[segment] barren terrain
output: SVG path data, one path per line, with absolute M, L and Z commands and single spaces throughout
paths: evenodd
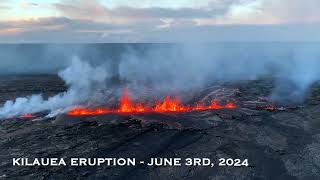
M 298 106 L 281 108 L 270 110 L 261 108 L 265 102 L 258 100 L 269 95 L 273 87 L 272 79 L 264 79 L 224 86 L 226 92 L 233 92 L 230 96 L 240 102 L 241 106 L 235 109 L 225 109 L 175 114 L 105 115 L 93 117 L 68 117 L 63 115 L 53 118 L 44 118 L 40 112 L 35 118 L 29 119 L 16 118 L 0 120 L 0 179 L 113 179 L 211 179 L 223 180 L 238 179 L 268 179 L 272 180 L 297 179 L 320 180 L 320 87 L 314 86 L 310 92 L 305 103 Z M 126 167 L 12 167 L 12 157 L 62 157 L 66 158 L 77 157 L 134 157 L 140 160 L 147 160 L 152 157 L 207 157 L 212 159 L 231 158 L 249 159 L 250 167 L 165 167 L 151 168 L 146 166 Z M 0 77 L 0 104 L 10 99 L 42 92 L 46 97 L 64 91 L 66 88 L 61 80 L 54 76 L 41 75 L 43 76 L 16 76 Z M 199 93 L 195 98 L 204 98 L 212 92 L 211 86 Z

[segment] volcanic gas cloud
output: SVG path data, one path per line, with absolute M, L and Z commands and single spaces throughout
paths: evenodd
M 133 102 L 129 95 L 128 89 L 125 89 L 120 100 L 119 107 L 114 109 L 110 108 L 87 108 L 79 107 L 75 108 L 67 113 L 68 115 L 73 116 L 90 116 L 108 114 L 120 114 L 143 113 L 167 113 L 182 112 L 199 111 L 219 109 L 232 109 L 237 107 L 234 103 L 230 102 L 225 104 L 221 104 L 217 101 L 212 101 L 207 105 L 203 103 L 195 103 L 195 105 L 182 105 L 177 97 L 173 97 L 167 96 L 163 100 L 152 103 L 154 105 L 147 105 L 140 102 Z

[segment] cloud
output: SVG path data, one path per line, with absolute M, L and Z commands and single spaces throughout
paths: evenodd
M 20 5 L 20 7 L 25 9 L 37 7 L 40 5 L 36 3 L 25 2 L 21 2 Z
M 98 21 L 122 24 L 133 24 L 138 22 L 160 20 L 180 21 L 182 20 L 190 22 L 192 21 L 199 25 L 220 24 L 279 24 L 302 23 L 320 22 L 320 14 L 318 10 L 320 7 L 318 0 L 307 0 L 303 1 L 299 0 L 210 0 L 206 6 L 173 8 L 152 6 L 148 7 L 119 6 L 112 8 L 110 8 L 96 0 L 77 0 L 75 1 L 66 1 L 63 3 L 57 3 L 53 5 L 61 14 L 72 19 L 88 19 L 94 21 Z
M 305 1 L 297 0 L 263 0 L 262 4 L 261 5 L 261 13 L 260 17 L 265 19 L 270 18 L 268 19 L 272 19 L 277 23 L 300 23 L 302 22 L 307 23 L 320 22 L 320 5 L 319 0 L 303 0 Z
M 0 3 L 0 13 L 2 11 L 6 11 L 12 8 L 9 6 L 9 2 L 12 0 L 2 0 Z
M 91 43 L 98 42 L 209 42 L 232 41 L 320 41 L 320 36 L 317 35 L 320 30 L 320 24 L 307 24 L 277 25 L 210 25 L 202 26 L 194 25 L 194 22 L 186 20 L 164 22 L 160 21 L 150 22 L 143 22 L 135 24 L 116 24 L 104 22 L 97 22 L 89 20 L 85 20 L 65 18 L 41 18 L 36 20 L 14 21 L 0 23 L 0 42 L 55 42 L 59 43 L 68 42 L 87 42 Z
M 0 11 L 9 9 L 9 7 L 8 6 L 0 5 Z
M 123 28 L 126 26 L 119 26 L 114 24 L 102 23 L 87 20 L 75 19 L 71 19 L 63 17 L 53 17 L 49 18 L 42 18 L 26 20 L 11 21 L 3 22 L 0 24 L 0 28 L 18 28 L 26 30 L 24 31 L 38 30 L 36 29 L 55 27 L 59 26 L 64 29 L 68 29 L 76 31 L 85 29 L 90 30 L 103 30 L 103 29 L 107 30 L 121 28 L 119 27 Z
M 148 28 L 152 28 L 162 22 L 143 23 L 139 23 L 134 25 L 129 25 L 123 24 L 121 25 L 109 23 L 95 22 L 95 21 L 76 19 L 72 19 L 61 17 L 53 17 L 51 18 L 43 18 L 26 20 L 16 21 L 9 21 L 0 23 L 0 42 L 99 42 L 108 41 L 106 42 L 117 40 L 118 42 L 123 41 L 125 42 L 130 41 L 131 31 L 147 30 Z M 132 38 L 137 40 L 133 35 Z
M 50 7 L 56 10 L 60 17 L 56 17 L 36 18 L 27 20 L 7 21 L 0 22 L 0 42 L 168 42 L 195 41 L 199 42 L 210 41 L 316 41 L 320 39 L 318 35 L 320 20 L 320 15 L 318 11 L 320 4 L 315 0 L 307 0 L 303 1 L 297 0 L 214 0 L 208 1 L 207 5 L 203 5 L 195 7 L 190 6 L 172 7 L 160 6 L 108 6 L 108 4 L 102 4 L 97 0 L 67 0 L 52 4 Z M 28 5 L 34 6 L 37 4 L 29 4 Z
M 157 31 L 144 32 L 144 42 L 187 42 L 191 43 L 204 42 L 306 42 L 316 42 L 320 41 L 320 37 L 317 32 L 320 30 L 320 24 L 300 24 L 280 25 L 274 24 L 276 25 L 214 25 L 198 26 L 176 27 L 167 29 L 155 30 Z
M 104 7 L 96 0 L 78 0 L 74 1 L 68 1 L 64 3 L 55 3 L 54 6 L 58 10 L 66 17 L 75 18 L 87 19 L 91 17 L 92 19 L 101 17 L 105 16 L 105 7 Z
M 320 9 L 320 4 L 318 0 L 303 0 L 305 1 L 297 0 L 252 0 L 247 3 L 233 8 L 226 16 L 219 19 L 218 22 L 224 24 L 291 24 L 316 23 L 320 23 L 320 14 L 319 7 Z M 218 21 L 214 20 L 209 21 L 201 20 L 207 24 L 215 23 Z
M 133 22 L 150 20 L 157 19 L 183 19 L 206 18 L 212 18 L 226 14 L 233 5 L 238 4 L 244 0 L 229 0 L 225 1 L 221 0 L 213 0 L 209 2 L 207 6 L 203 7 L 197 7 L 193 8 L 189 7 L 174 8 L 154 7 L 143 7 L 121 6 L 113 8 L 109 8 L 95 0 L 79 0 L 75 1 L 68 1 L 64 3 L 57 3 L 53 5 L 65 16 L 71 18 L 90 19 L 92 20 L 105 21 L 117 23 L 126 22 L 124 23 Z

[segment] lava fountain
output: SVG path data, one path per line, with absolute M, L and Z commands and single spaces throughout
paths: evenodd
M 70 116 L 89 116 L 109 114 L 121 114 L 154 113 L 173 113 L 197 111 L 211 110 L 222 109 L 233 109 L 238 107 L 234 103 L 230 102 L 225 104 L 221 104 L 217 101 L 211 101 L 208 106 L 202 103 L 197 103 L 194 105 L 182 105 L 177 97 L 166 96 L 162 101 L 158 101 L 150 105 L 145 105 L 141 102 L 133 102 L 130 97 L 128 89 L 125 89 L 121 97 L 120 102 L 118 108 L 114 109 L 110 108 L 91 108 L 77 107 L 66 113 Z
M 29 119 L 34 117 L 33 114 L 25 114 L 20 117 L 22 118 Z

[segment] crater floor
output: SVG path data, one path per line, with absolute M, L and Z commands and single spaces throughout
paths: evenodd
M 64 115 L 45 120 L 29 119 L 9 119 L 0 121 L 0 179 L 142 179 L 217 179 L 221 180 L 240 179 L 270 179 L 274 180 L 293 179 L 320 179 L 320 87 L 313 87 L 307 98 L 306 102 L 300 107 L 279 111 L 256 110 L 248 105 L 235 109 L 194 112 L 179 114 L 112 115 L 107 115 L 92 117 L 68 117 Z M 231 158 L 249 159 L 249 167 L 162 167 L 148 167 L 144 166 L 128 167 L 109 167 L 105 166 L 89 167 L 12 167 L 12 159 L 17 157 L 56 157 L 60 158 L 83 157 L 134 157 L 140 160 L 147 160 L 153 157 L 207 157 L 212 159 Z M 48 96 L 65 90 L 65 86 L 56 76 L 44 76 L 11 77 L 10 84 L 7 78 L 1 78 L 0 102 L 2 103 L 9 99 L 41 92 Z M 232 88 L 236 88 L 241 92 L 234 95 L 241 102 L 248 102 L 256 100 L 260 96 L 267 96 L 273 88 L 272 81 L 268 79 L 232 85 Z

